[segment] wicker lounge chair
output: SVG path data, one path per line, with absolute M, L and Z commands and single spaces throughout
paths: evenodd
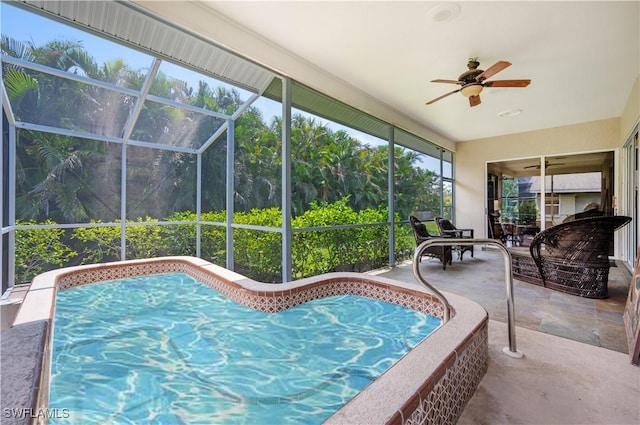
M 608 298 L 608 279 L 610 264 L 608 254 L 614 231 L 630 222 L 632 218 L 624 216 L 603 216 L 579 219 L 554 226 L 537 234 L 531 242 L 530 253 L 539 275 L 535 276 L 535 270 L 526 264 L 526 259 L 521 255 L 512 255 L 513 263 L 519 269 L 513 272 L 516 278 L 520 278 L 519 273 L 525 276 L 524 280 L 534 283 L 540 283 L 545 286 L 559 291 L 590 298 Z
M 463 238 L 474 239 L 474 229 L 462 229 L 456 228 L 452 222 L 448 219 L 445 219 L 441 217 L 436 217 L 435 220 L 442 237 L 457 238 L 465 239 Z M 465 245 L 453 246 L 453 249 L 458 252 L 458 259 L 462 261 L 464 252 L 470 251 L 472 258 L 474 255 L 474 245 L 470 245 Z
M 447 263 L 451 264 L 452 260 L 451 246 L 429 246 L 423 253 L 420 259 L 421 260 L 424 256 L 441 259 L 443 265 L 443 269 L 446 270 Z M 429 233 L 424 223 L 414 216 L 412 214 L 409 218 L 413 231 L 416 242 L 416 246 L 419 246 L 423 241 L 439 237 L 429 234 Z

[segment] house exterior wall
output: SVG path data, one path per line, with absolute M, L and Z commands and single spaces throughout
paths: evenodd
M 455 175 L 456 179 L 456 224 L 461 227 L 470 227 L 475 229 L 477 235 L 486 237 L 485 211 L 486 195 L 486 162 L 499 161 L 545 155 L 560 155 L 582 153 L 618 148 L 622 145 L 620 131 L 620 118 L 609 119 L 573 125 L 461 142 L 456 143 Z
M 557 196 L 559 205 L 559 212 L 551 217 L 547 216 L 547 228 L 561 223 L 570 216 L 584 211 L 587 206 L 591 204 L 599 204 L 601 196 L 600 193 L 576 193 L 568 194 L 564 193 Z M 541 198 L 540 194 L 536 194 L 536 206 L 539 211 L 541 211 Z M 540 219 L 538 216 L 538 222 Z

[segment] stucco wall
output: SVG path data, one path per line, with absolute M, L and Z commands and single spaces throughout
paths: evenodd
M 610 119 L 528 132 L 456 143 L 456 225 L 460 227 L 473 227 L 477 236 L 486 236 L 485 214 L 486 190 L 487 186 L 486 163 L 492 161 L 500 161 L 545 155 L 562 155 L 597 151 L 605 149 L 615 149 L 621 146 L 620 118 Z
M 499 161 L 545 155 L 561 155 L 621 148 L 640 119 L 640 74 L 635 82 L 623 111 L 620 117 L 568 126 L 462 142 L 456 143 L 456 224 L 461 227 L 471 227 L 475 229 L 475 234 L 486 236 L 485 212 L 486 192 L 486 162 Z M 620 179 L 617 180 L 617 191 L 621 188 Z

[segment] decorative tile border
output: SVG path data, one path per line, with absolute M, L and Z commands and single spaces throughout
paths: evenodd
M 451 319 L 418 345 L 325 422 L 326 425 L 337 423 L 343 424 L 380 423 L 412 425 L 425 424 L 454 424 L 486 372 L 488 357 L 487 312 L 478 305 L 462 297 L 447 293 L 451 307 Z M 34 320 L 51 320 L 54 312 L 55 293 L 59 290 L 105 281 L 145 275 L 182 272 L 207 285 L 236 302 L 258 310 L 275 313 L 317 298 L 345 294 L 367 297 L 400 305 L 441 318 L 444 313 L 442 304 L 435 296 L 406 284 L 375 276 L 356 273 L 332 273 L 282 284 L 268 284 L 257 282 L 223 268 L 194 257 L 168 257 L 148 260 L 136 260 L 76 267 L 45 273 L 35 278 L 14 323 L 22 323 Z
M 469 337 L 459 352 L 452 353 L 443 366 L 433 374 L 407 403 L 387 424 L 419 425 L 424 424 L 455 425 L 467 403 L 471 398 L 486 372 L 488 364 L 488 348 L 486 343 L 488 336 L 488 330 L 486 322 L 479 330 Z
M 74 270 L 58 278 L 56 285 L 58 291 L 93 283 L 139 276 L 178 272 L 184 273 L 203 283 L 237 303 L 269 313 L 275 313 L 318 298 L 345 294 L 356 295 L 396 304 L 440 318 L 444 315 L 443 307 L 437 298 L 430 294 L 414 290 L 402 289 L 378 282 L 375 278 L 355 273 L 335 273 L 309 279 L 309 284 L 285 290 L 280 289 L 282 285 L 264 284 L 264 291 L 251 291 L 235 282 L 221 278 L 212 271 L 194 265 L 186 260 L 176 259 L 162 260 L 129 264 L 115 263 L 96 268 Z

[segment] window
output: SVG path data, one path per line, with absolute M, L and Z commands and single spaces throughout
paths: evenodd
M 557 216 L 560 212 L 560 196 L 552 194 L 548 194 L 545 198 L 545 214 L 549 216 Z

